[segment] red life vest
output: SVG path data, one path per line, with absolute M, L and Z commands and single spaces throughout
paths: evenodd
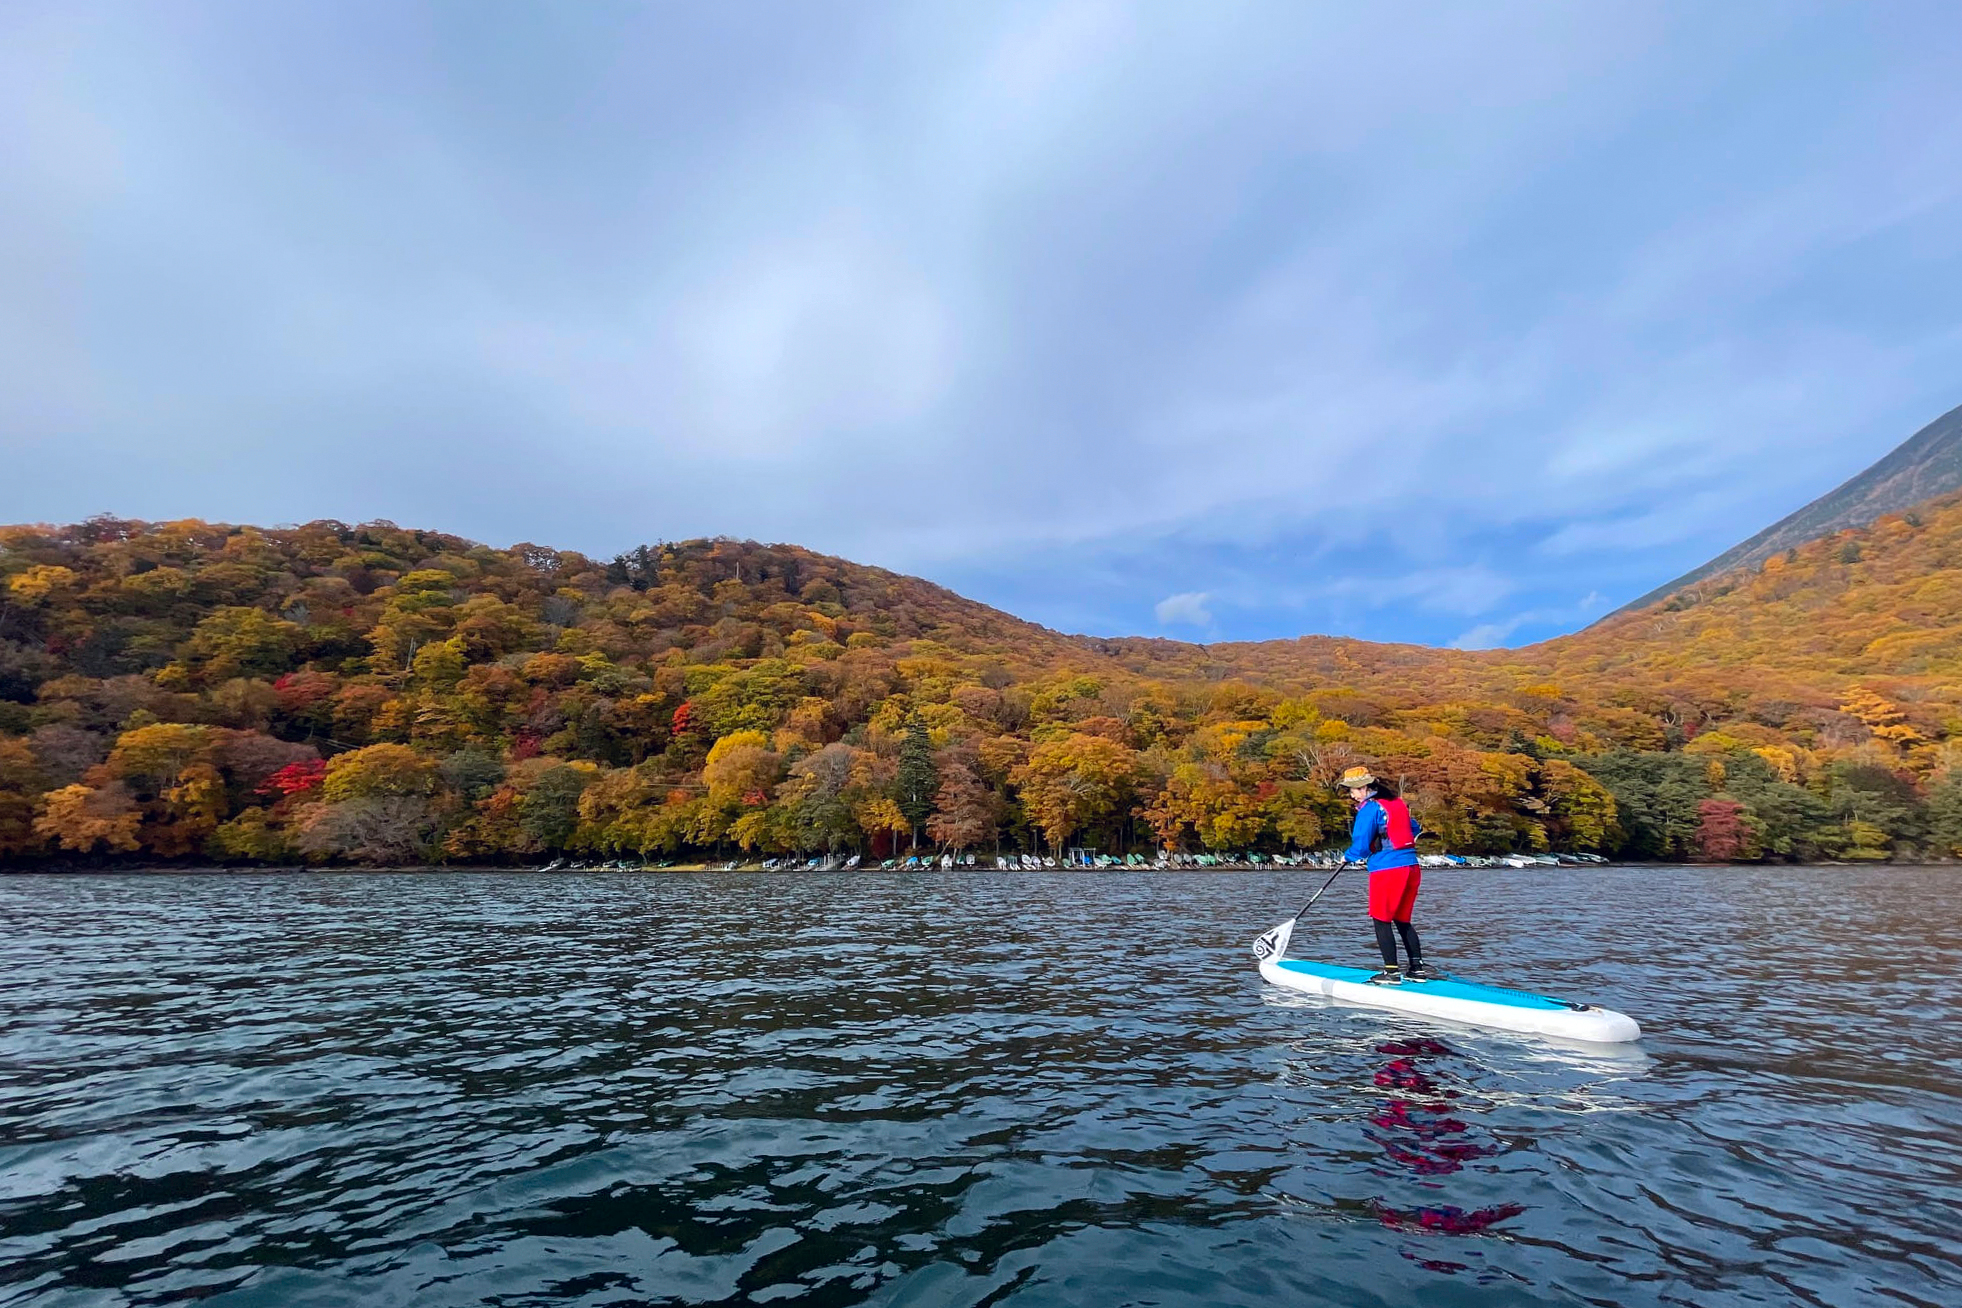
M 1373 800 L 1384 812 L 1386 820 L 1384 847 L 1393 850 L 1406 850 L 1414 848 L 1415 841 L 1410 814 L 1406 803 L 1401 799 L 1379 798 Z

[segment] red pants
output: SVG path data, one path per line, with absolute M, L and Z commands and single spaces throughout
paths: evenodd
M 1409 922 L 1421 882 L 1421 867 L 1412 866 L 1371 871 L 1368 876 L 1369 894 L 1369 916 L 1380 921 Z

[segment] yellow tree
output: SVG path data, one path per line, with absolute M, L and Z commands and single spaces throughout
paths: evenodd
M 856 806 L 855 813 L 860 827 L 870 836 L 884 831 L 893 837 L 893 848 L 897 851 L 900 838 L 911 834 L 911 823 L 894 800 L 888 796 L 880 795 L 865 799 Z
M 106 763 L 111 775 L 138 783 L 153 793 L 176 785 L 180 773 L 193 764 L 207 761 L 219 742 L 218 734 L 206 726 L 180 723 L 155 723 L 121 733 Z
M 353 750 L 336 756 L 328 762 L 321 794 L 329 803 L 384 796 L 427 796 L 436 788 L 435 764 L 405 745 L 383 743 Z
M 611 854 L 646 852 L 646 823 L 652 812 L 660 807 L 666 794 L 652 773 L 640 768 L 620 768 L 602 774 L 581 792 L 578 803 L 579 845 Z
M 1106 738 L 1078 733 L 1059 740 L 1046 741 L 1032 749 L 1027 762 L 1014 769 L 1011 779 L 1019 789 L 1026 810 L 1054 846 L 1059 848 L 1072 834 L 1110 815 L 1130 788 L 1138 762 L 1134 750 Z
M 148 810 L 149 820 L 140 831 L 140 841 L 158 856 L 175 857 L 197 851 L 225 819 L 228 809 L 226 786 L 215 761 L 219 750 L 230 735 L 199 724 L 155 723 L 123 732 L 112 750 L 103 770 L 108 776 L 131 784 L 132 798 Z
M 66 591 L 78 585 L 82 579 L 73 570 L 59 565 L 42 565 L 29 568 L 8 579 L 8 590 L 15 600 L 30 604 L 37 604 L 60 592 Z
M 766 801 L 770 791 L 781 777 L 782 759 L 772 748 L 769 736 L 760 730 L 742 730 L 720 738 L 709 750 L 702 774 L 712 799 L 718 803 L 741 804 L 759 804 Z
M 1617 832 L 1617 807 L 1613 795 L 1590 775 L 1577 766 L 1558 759 L 1541 761 L 1538 769 L 1542 788 L 1552 816 L 1565 826 L 1569 848 L 1583 853 L 1608 849 Z
M 1203 771 L 1197 764 L 1185 763 L 1175 768 L 1162 787 L 1143 808 L 1140 814 L 1153 831 L 1161 847 L 1169 851 L 1179 849 L 1183 833 L 1198 821 L 1197 789 L 1203 778 Z
M 284 829 L 267 809 L 251 806 L 221 826 L 213 833 L 211 846 L 219 856 L 261 862 L 285 861 L 293 856 L 293 848 Z
M 232 678 L 257 675 L 274 676 L 288 670 L 294 654 L 305 637 L 304 628 L 254 607 L 221 607 L 199 622 L 172 670 L 170 680 L 191 679 L 201 684 L 215 685 Z
M 745 849 L 752 848 L 763 836 L 763 819 L 747 822 L 743 818 L 763 812 L 782 773 L 782 759 L 771 747 L 770 737 L 760 729 L 736 731 L 717 740 L 709 751 L 702 775 L 707 791 L 706 802 L 698 813 L 695 839 L 705 845 L 732 835 Z
M 160 797 L 161 817 L 148 828 L 147 837 L 151 849 L 160 856 L 173 857 L 194 852 L 217 830 L 227 815 L 226 789 L 222 775 L 211 764 L 195 763 L 183 768 L 173 785 L 165 789 Z
M 1326 828 L 1320 811 L 1329 804 L 1329 792 L 1306 782 L 1281 782 L 1274 786 L 1265 801 L 1270 820 L 1277 834 L 1296 848 L 1308 849 L 1318 846 L 1325 838 Z
M 99 846 L 110 852 L 135 852 L 140 846 L 138 835 L 143 815 L 123 782 L 112 781 L 100 787 L 75 784 L 48 793 L 43 812 L 34 822 L 34 832 L 65 850 L 78 853 L 91 853 Z
M 1267 825 L 1267 811 L 1258 790 L 1245 785 L 1229 773 L 1208 777 L 1200 792 L 1204 815 L 1196 827 L 1202 841 L 1209 850 L 1225 850 L 1249 845 L 1257 841 Z
M 26 852 L 37 843 L 34 827 L 36 800 L 47 783 L 39 762 L 26 740 L 0 736 L 0 857 Z
M 526 848 L 526 835 L 520 824 L 523 796 L 515 787 L 504 785 L 475 802 L 469 816 L 452 827 L 444 836 L 443 849 L 447 856 L 468 859 L 492 858 L 518 854 Z
M 1927 736 L 1907 721 L 1907 715 L 1901 707 L 1866 687 L 1854 687 L 1840 707 L 1841 711 L 1858 718 L 1867 728 L 1875 740 L 1900 749 L 1904 749 L 1927 743 Z

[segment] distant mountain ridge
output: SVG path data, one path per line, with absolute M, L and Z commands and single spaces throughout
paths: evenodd
M 1962 405 L 1934 420 L 1877 462 L 1838 487 L 1701 566 L 1631 601 L 1607 617 L 1645 608 L 1696 582 L 1738 568 L 1759 564 L 1772 555 L 1842 529 L 1867 526 L 1880 517 L 1962 488 Z

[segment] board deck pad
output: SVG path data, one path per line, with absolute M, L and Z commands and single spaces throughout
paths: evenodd
M 1426 982 L 1405 982 L 1397 988 L 1435 996 L 1529 1009 L 1571 1011 L 1577 1006 L 1553 998 L 1522 991 L 1450 979 L 1442 979 Z M 1374 970 L 1300 960 L 1278 960 L 1278 968 L 1305 975 L 1358 984 L 1367 984 Z

